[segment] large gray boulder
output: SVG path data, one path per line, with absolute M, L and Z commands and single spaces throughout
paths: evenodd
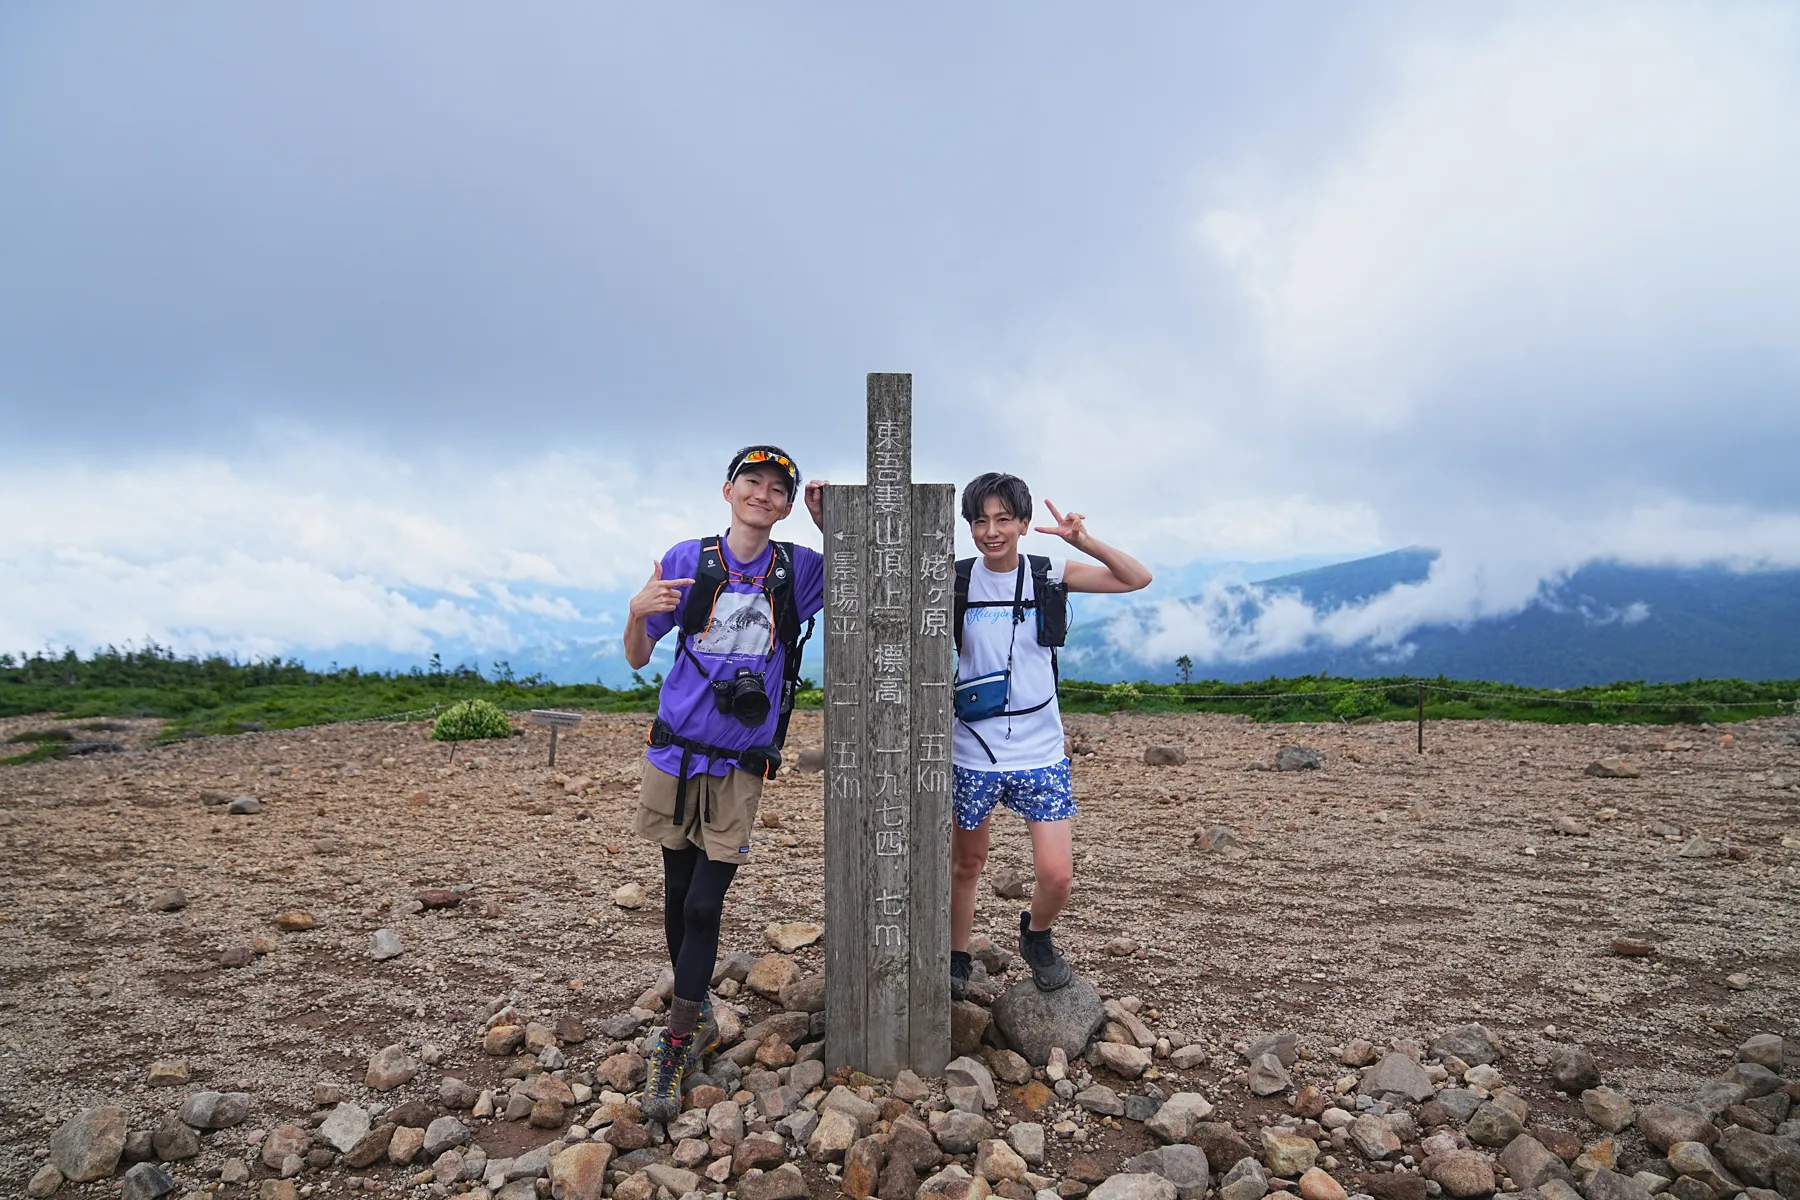
M 1603 1081 L 1600 1070 L 1593 1056 L 1585 1047 L 1573 1045 L 1558 1048 L 1551 1056 L 1550 1069 L 1553 1086 L 1571 1096 L 1601 1086 Z
M 1175 1185 L 1178 1200 L 1201 1200 L 1210 1185 L 1210 1169 L 1205 1153 L 1197 1146 L 1182 1144 L 1169 1144 L 1127 1159 L 1120 1166 L 1121 1172 L 1158 1175 Z
M 1787 1138 L 1763 1134 L 1737 1125 L 1724 1130 L 1717 1144 L 1717 1156 L 1726 1168 L 1745 1182 L 1757 1187 L 1773 1189 L 1788 1197 L 1800 1196 L 1800 1144 Z
M 215 1130 L 237 1125 L 247 1118 L 251 1105 L 250 1093 L 240 1092 L 222 1093 L 214 1091 L 202 1091 L 187 1098 L 183 1103 L 179 1115 L 183 1122 L 196 1129 Z
M 119 1200 L 159 1200 L 175 1190 L 176 1184 L 170 1174 L 160 1166 L 149 1162 L 140 1162 L 127 1171 L 122 1182 Z
M 1568 1183 L 1572 1178 L 1568 1168 L 1561 1159 L 1530 1134 L 1522 1134 L 1512 1140 L 1499 1155 L 1499 1163 L 1521 1188 L 1537 1188 L 1550 1179 L 1559 1179 Z
M 340 1102 L 319 1126 L 319 1136 L 340 1153 L 348 1153 L 367 1134 L 372 1126 L 372 1118 L 368 1111 L 353 1103 Z
M 1389 1051 L 1365 1074 L 1358 1088 L 1359 1094 L 1378 1099 L 1388 1095 L 1397 1094 L 1413 1101 L 1421 1101 L 1431 1098 L 1435 1091 L 1434 1084 L 1422 1065 L 1408 1055 L 1395 1051 Z
M 1431 1045 L 1431 1053 L 1437 1057 L 1453 1055 L 1471 1066 L 1494 1063 L 1502 1054 L 1502 1044 L 1499 1038 L 1480 1023 L 1470 1023 L 1447 1030 Z
M 1689 1141 L 1711 1144 L 1718 1140 L 1718 1130 L 1706 1116 L 1682 1107 L 1666 1104 L 1651 1104 L 1638 1109 L 1635 1115 L 1637 1127 L 1649 1143 L 1665 1152 L 1676 1143 Z
M 1652 1194 L 1644 1183 L 1633 1177 L 1628 1177 L 1603 1167 L 1591 1173 L 1586 1184 L 1586 1200 L 1651 1200 Z
M 70 1181 L 81 1183 L 110 1177 L 125 1147 L 127 1116 L 125 1109 L 107 1106 L 83 1110 L 64 1123 L 50 1139 L 49 1160 Z
M 992 1008 L 995 1024 L 1010 1046 L 1035 1066 L 1047 1065 L 1052 1048 L 1061 1047 L 1070 1059 L 1079 1057 L 1105 1018 L 1104 1004 L 1092 984 L 1078 974 L 1068 985 L 1054 992 L 1041 992 L 1029 979 L 1014 986 L 997 999 Z
M 1781 1075 L 1756 1062 L 1741 1062 L 1734 1065 L 1720 1077 L 1720 1082 L 1743 1087 L 1747 1098 L 1760 1097 L 1781 1089 L 1785 1082 Z
M 1178 1200 L 1178 1190 L 1172 1182 L 1158 1175 L 1150 1173 L 1122 1173 L 1111 1176 L 1092 1190 L 1089 1194 L 1091 1200 Z
M 1275 766 L 1278 771 L 1315 770 L 1321 768 L 1321 759 L 1317 752 L 1305 747 L 1288 746 L 1278 749 L 1275 759 Z

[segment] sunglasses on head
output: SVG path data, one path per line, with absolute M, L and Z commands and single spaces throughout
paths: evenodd
M 770 462 L 776 463 L 785 468 L 792 474 L 796 469 L 794 463 L 786 456 L 762 450 L 755 450 L 745 455 L 740 464 L 740 469 L 749 465 Z

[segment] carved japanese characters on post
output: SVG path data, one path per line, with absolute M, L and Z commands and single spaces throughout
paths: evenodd
M 867 485 L 828 487 L 825 498 L 827 575 L 826 668 L 827 1059 L 829 1066 L 847 1065 L 891 1079 L 902 1067 L 937 1075 L 949 1057 L 948 918 L 950 611 L 953 487 L 912 484 L 911 376 L 874 374 L 868 378 Z

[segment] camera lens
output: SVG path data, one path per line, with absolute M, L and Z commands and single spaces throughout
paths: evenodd
M 733 682 L 732 701 L 732 714 L 742 723 L 749 726 L 761 725 L 767 717 L 771 706 L 765 690 L 763 676 L 752 672 L 745 668 L 741 668 Z
M 753 727 L 761 725 L 768 717 L 771 707 L 766 691 L 765 676 L 746 667 L 739 667 L 731 679 L 714 681 L 712 687 L 719 710 L 732 716 L 742 724 Z

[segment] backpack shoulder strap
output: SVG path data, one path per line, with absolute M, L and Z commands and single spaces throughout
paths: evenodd
M 955 564 L 952 621 L 952 634 L 957 653 L 961 654 L 964 621 L 969 602 L 968 598 L 974 558 L 958 559 Z
M 790 542 L 773 542 L 774 557 L 771 563 L 769 585 L 776 637 L 784 648 L 785 658 L 779 696 L 778 719 L 771 744 L 778 750 L 784 746 L 801 675 L 803 649 L 815 629 L 816 618 L 807 619 L 805 630 L 801 630 L 796 598 L 794 548 Z
M 711 617 L 715 601 L 726 580 L 726 571 L 719 536 L 712 536 L 701 541 L 693 583 L 689 588 L 680 613 L 679 627 L 683 639 L 695 636 L 704 631 Z
M 774 554 L 770 567 L 769 587 L 776 636 L 778 641 L 792 651 L 801 639 L 800 625 L 795 597 L 795 568 L 792 542 L 772 542 Z
M 1026 556 L 1029 564 L 1034 586 L 1034 599 L 1041 602 L 1044 598 L 1048 586 L 1051 561 L 1047 556 L 1030 554 Z

